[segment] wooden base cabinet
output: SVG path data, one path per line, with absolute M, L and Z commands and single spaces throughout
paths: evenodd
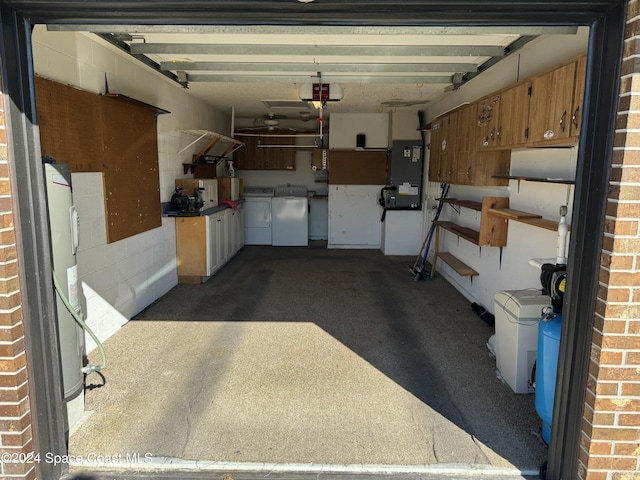
M 203 283 L 230 260 L 244 245 L 244 231 L 242 205 L 240 205 L 238 210 L 226 209 L 209 215 L 196 217 L 176 217 L 177 267 L 178 279 L 179 283 Z

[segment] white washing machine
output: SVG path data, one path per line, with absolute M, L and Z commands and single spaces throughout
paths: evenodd
M 274 188 L 270 187 L 245 187 L 243 192 L 245 201 L 243 209 L 244 213 L 245 239 L 245 245 L 272 245 L 272 200 L 274 193 Z
M 303 186 L 283 186 L 275 188 L 274 196 L 272 200 L 272 245 L 277 246 L 308 246 L 308 219 L 309 209 L 307 188 Z

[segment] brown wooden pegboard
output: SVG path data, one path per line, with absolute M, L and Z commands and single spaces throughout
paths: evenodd
M 100 96 L 67 85 L 42 78 L 37 76 L 35 81 L 38 122 L 40 129 L 41 150 L 43 155 L 55 158 L 57 162 L 69 164 L 73 172 L 95 172 L 102 171 L 102 164 L 103 158 L 101 144 L 102 126 L 103 122 L 100 106 Z
M 330 184 L 357 185 L 387 185 L 388 153 L 386 150 L 328 150 L 328 157 L 330 164 L 329 174 L 328 179 Z
M 109 96 L 102 96 L 38 77 L 36 81 L 36 97 L 43 155 L 53 156 L 59 163 L 69 163 L 73 172 L 103 172 L 107 242 L 111 243 L 161 226 L 161 217 L 156 116 L 159 111 L 139 102 L 127 101 Z

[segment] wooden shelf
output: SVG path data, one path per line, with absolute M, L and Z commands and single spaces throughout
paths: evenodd
M 471 277 L 480 275 L 479 273 L 464 263 L 449 252 L 438 252 L 437 254 L 438 258 L 442 259 L 446 263 L 452 268 L 453 268 L 458 275 Z
M 545 229 L 551 231 L 557 231 L 558 227 L 558 222 L 542 218 L 527 218 L 523 219 L 519 219 L 516 221 Z M 570 229 L 570 226 L 567 227 Z
M 470 200 L 462 200 L 451 198 L 443 199 L 439 198 L 438 200 L 444 203 L 447 203 L 451 205 L 459 206 L 471 209 L 477 211 L 482 211 L 482 203 Z
M 514 180 L 523 181 L 538 182 L 551 183 L 571 185 L 575 184 L 575 180 L 568 179 L 554 178 L 534 177 L 524 176 L 502 175 L 493 175 L 492 178 Z
M 461 226 L 453 222 L 445 221 L 439 221 L 435 222 L 437 226 L 466 240 L 476 245 L 480 245 L 479 241 L 480 233 L 477 231 L 470 228 Z
M 178 154 L 183 152 L 202 140 L 207 140 L 207 142 L 198 152 L 193 155 L 191 164 L 183 163 L 183 171 L 185 174 L 190 173 L 194 173 L 195 169 L 198 164 L 209 163 L 214 165 L 225 159 L 230 155 L 245 145 L 244 143 L 235 139 L 213 132 L 206 130 L 180 130 L 181 133 L 196 137 L 196 139 L 180 150 Z
M 539 218 L 543 217 L 540 215 L 517 210 L 506 208 L 490 208 L 488 211 L 489 214 L 505 218 L 509 220 L 530 219 Z
M 516 221 L 552 231 L 557 231 L 558 223 L 559 222 L 545 219 L 540 215 L 506 208 L 492 208 L 488 210 L 489 214 L 494 216 Z

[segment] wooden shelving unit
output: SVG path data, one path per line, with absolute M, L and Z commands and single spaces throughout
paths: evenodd
M 445 230 L 479 247 L 486 246 L 502 247 L 506 245 L 508 223 L 506 219 L 490 214 L 491 209 L 508 209 L 509 197 L 483 197 L 482 202 L 457 199 L 440 199 L 445 203 L 454 206 L 464 207 L 479 212 L 481 216 L 479 231 L 471 228 L 462 226 L 450 221 L 436 221 L 435 258 L 432 266 L 431 277 L 435 276 L 437 258 L 441 259 L 456 271 L 457 275 L 472 277 L 480 274 L 449 252 L 439 251 L 440 241 L 440 229 Z

